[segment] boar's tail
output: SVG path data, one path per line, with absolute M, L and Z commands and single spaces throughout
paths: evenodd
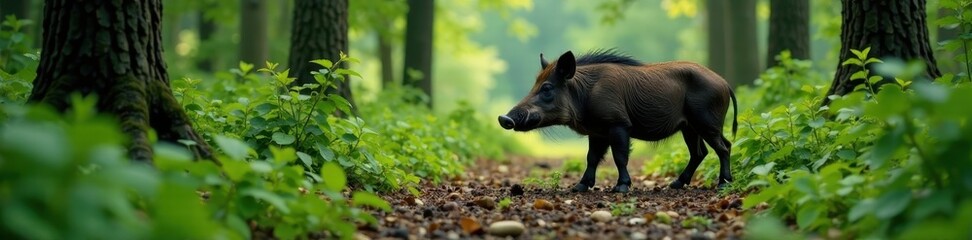
M 734 112 L 734 116 L 732 127 L 733 138 L 735 139 L 738 126 L 737 119 L 739 109 L 738 108 L 737 104 L 736 97 L 732 88 L 733 87 L 729 87 L 730 95 L 733 104 Z

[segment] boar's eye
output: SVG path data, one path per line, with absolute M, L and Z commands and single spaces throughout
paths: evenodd
M 549 84 L 543 84 L 539 92 L 542 101 L 548 102 L 552 100 L 553 98 L 553 86 Z

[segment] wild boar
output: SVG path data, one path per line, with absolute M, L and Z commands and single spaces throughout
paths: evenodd
M 698 166 L 708 153 L 703 141 L 711 146 L 719 157 L 720 165 L 719 188 L 732 181 L 729 161 L 731 142 L 724 137 L 723 126 L 730 100 L 736 109 L 736 98 L 729 84 L 720 76 L 702 65 L 690 62 L 680 61 L 646 64 L 612 50 L 599 50 L 575 58 L 573 53 L 569 51 L 563 54 L 554 63 L 548 63 L 541 54 L 541 69 L 530 92 L 506 114 L 498 117 L 499 124 L 504 128 L 522 132 L 554 125 L 565 125 L 579 134 L 589 136 L 589 147 L 587 158 L 587 167 L 580 182 L 573 187 L 572 191 L 583 192 L 594 186 L 596 168 L 610 146 L 619 175 L 616 185 L 612 188 L 611 192 L 628 192 L 632 181 L 626 167 L 629 157 L 631 138 L 649 141 L 658 141 L 671 136 L 680 131 L 690 152 L 689 162 L 678 178 L 670 184 L 671 188 L 679 189 L 690 182 Z M 736 133 L 737 123 L 734 114 L 732 133 Z

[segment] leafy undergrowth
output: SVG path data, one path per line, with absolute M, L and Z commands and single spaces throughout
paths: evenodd
M 921 238 L 926 237 L 952 239 L 972 234 L 965 226 L 972 224 L 972 190 L 972 127 L 968 126 L 972 111 L 965 104 L 972 102 L 972 86 L 965 77 L 948 74 L 933 82 L 916 79 L 924 68 L 921 64 L 887 63 L 868 56 L 869 49 L 854 52 L 855 58 L 844 61 L 845 65 L 869 66 L 864 70 L 851 77 L 865 82 L 854 93 L 841 97 L 834 97 L 829 106 L 820 107 L 830 77 L 811 71 L 811 62 L 791 59 L 787 53 L 779 55 L 780 64 L 764 73 L 753 88 L 740 88 L 737 92 L 741 105 L 739 135 L 733 142 L 732 165 L 736 179 L 729 192 L 754 191 L 744 202 L 747 209 L 767 202 L 771 210 L 756 215 L 752 236 L 779 236 L 787 232 L 780 220 L 799 229 L 802 234 L 840 238 L 877 237 Z M 678 142 L 661 146 L 654 161 L 646 165 L 645 171 L 673 175 L 680 172 L 688 157 L 684 144 Z M 699 169 L 702 180 L 716 179 L 718 163 L 711 154 Z
M 355 59 L 344 56 L 337 61 L 318 60 L 313 62 L 325 67 L 314 74 L 317 84 L 290 86 L 294 79 L 271 62 L 261 70 L 246 64 L 207 80 L 187 78 L 171 81 L 174 92 L 184 106 L 198 132 L 220 152 L 214 161 L 192 161 L 184 146 L 197 143 L 181 140 L 178 145 L 156 143 L 153 166 L 129 162 L 124 146 L 127 140 L 110 117 L 98 115 L 94 110 L 95 96 L 73 96 L 74 107 L 62 116 L 44 105 L 21 105 L 30 92 L 30 81 L 19 75 L 30 67 L 4 68 L 0 113 L 0 220 L 0 236 L 33 239 L 241 239 L 270 236 L 281 239 L 308 238 L 352 238 L 358 228 L 377 224 L 377 219 L 363 209 L 391 210 L 390 205 L 373 192 L 403 190 L 416 195 L 419 184 L 439 182 L 464 172 L 464 167 L 479 157 L 496 157 L 515 146 L 515 142 L 487 132 L 487 126 L 467 104 L 444 115 L 437 115 L 423 105 L 419 91 L 408 89 L 389 89 L 378 102 L 362 103 L 357 117 L 346 99 L 322 90 L 358 73 L 337 67 Z

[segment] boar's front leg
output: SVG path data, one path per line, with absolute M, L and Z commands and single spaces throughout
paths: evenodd
M 627 127 L 618 126 L 610 128 L 609 138 L 614 160 L 619 173 L 617 184 L 611 191 L 614 192 L 625 193 L 629 192 L 631 181 L 627 168 L 630 149 L 630 139 L 628 129 Z
M 607 139 L 591 136 L 589 138 L 589 150 L 587 156 L 587 167 L 580 182 L 573 187 L 572 192 L 585 192 L 594 186 L 596 169 L 600 161 L 602 160 L 608 149 L 609 143 Z

